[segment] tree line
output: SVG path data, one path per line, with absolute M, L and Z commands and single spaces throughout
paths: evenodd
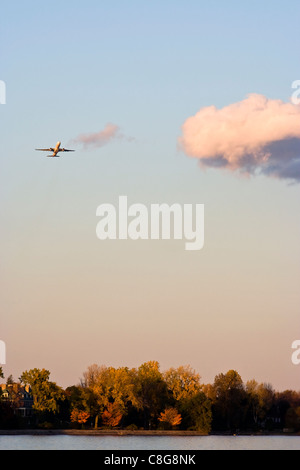
M 289 390 L 277 393 L 270 384 L 259 383 L 254 380 L 243 382 L 238 372 L 234 370 L 216 375 L 213 384 L 202 384 L 199 375 L 189 366 L 182 366 L 161 372 L 159 362 L 149 361 L 136 368 L 121 367 L 117 368 L 94 364 L 88 367 L 77 385 L 70 386 L 64 389 L 50 380 L 50 372 L 45 369 L 32 369 L 22 373 L 17 384 L 10 375 L 0 391 L 0 428 L 32 427 L 47 428 L 119 428 L 135 430 L 142 429 L 193 430 L 206 434 L 214 432 L 233 432 L 289 429 L 296 432 L 300 430 L 300 392 Z M 21 416 L 18 412 L 24 405 L 24 389 L 29 393 L 32 411 L 28 416 Z M 5 378 L 0 367 L 0 377 Z

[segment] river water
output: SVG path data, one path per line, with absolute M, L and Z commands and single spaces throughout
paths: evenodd
M 28 435 L 4 435 L 0 437 L 0 450 L 116 450 L 214 450 L 300 450 L 300 436 L 145 436 L 92 436 L 56 435 L 52 436 Z

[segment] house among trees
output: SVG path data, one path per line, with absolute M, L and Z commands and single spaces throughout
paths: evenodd
M 19 383 L 7 383 L 5 384 L 0 384 L 0 389 L 1 401 L 7 404 L 13 411 L 15 415 L 25 419 L 29 424 L 31 418 L 33 414 L 33 397 L 31 393 L 31 389 L 29 385 L 22 385 Z

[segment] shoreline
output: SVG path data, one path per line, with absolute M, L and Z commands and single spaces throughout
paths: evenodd
M 132 430 L 120 429 L 116 430 L 104 429 L 51 429 L 47 430 L 41 429 L 21 429 L 11 430 L 0 430 L 0 435 L 46 435 L 70 435 L 101 436 L 204 436 L 209 434 L 202 433 L 197 431 L 181 431 L 177 430 L 173 431 L 155 430 Z
M 21 435 L 42 436 L 68 435 L 73 436 L 144 436 L 142 437 L 151 436 L 169 436 L 174 437 L 179 436 L 183 437 L 188 436 L 259 436 L 263 437 L 268 436 L 300 436 L 300 432 L 279 432 L 281 431 L 273 432 L 241 432 L 236 434 L 232 433 L 202 433 L 198 431 L 184 431 L 176 430 L 172 431 L 156 430 L 137 430 L 133 431 L 124 429 L 115 430 L 103 429 L 51 429 L 47 430 L 41 429 L 13 429 L 1 430 L 0 428 L 0 436 L 8 435 L 15 436 Z

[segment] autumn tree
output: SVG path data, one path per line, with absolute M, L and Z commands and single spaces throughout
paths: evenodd
M 122 413 L 126 413 L 126 410 L 129 404 L 134 405 L 137 409 L 140 408 L 140 403 L 136 393 L 135 382 L 136 384 L 136 373 L 135 369 L 129 369 L 126 367 L 121 367 L 116 369 L 114 368 L 109 368 L 110 382 L 110 401 L 112 401 L 118 405 Z
M 161 422 L 164 429 L 171 429 L 175 427 L 179 426 L 182 420 L 181 414 L 173 407 L 168 407 L 170 408 L 166 408 L 163 412 L 161 412 L 159 418 L 158 416 L 158 420 Z
M 193 396 L 201 391 L 200 379 L 200 375 L 195 372 L 189 365 L 185 366 L 181 366 L 176 369 L 175 368 L 171 368 L 164 373 L 164 379 L 168 387 L 176 401 L 180 401 L 189 397 Z
M 101 383 L 104 381 L 107 368 L 104 366 L 99 366 L 96 364 L 92 364 L 83 374 L 83 378 L 81 381 L 81 387 L 82 403 L 85 409 L 88 410 L 95 419 L 95 428 L 98 428 L 98 423 L 99 417 L 103 411 L 104 407 L 104 397 L 103 399 L 104 392 L 101 387 Z
M 70 418 L 71 422 L 73 422 L 81 424 L 82 426 L 87 422 L 90 417 L 90 414 L 87 412 L 83 410 L 80 410 L 76 408 L 74 408 L 71 413 Z
M 184 427 L 206 433 L 210 431 L 212 418 L 211 411 L 211 402 L 202 391 L 203 387 L 200 382 L 200 375 L 195 372 L 189 365 L 176 368 L 171 368 L 164 373 L 164 377 L 172 396 L 175 400 L 176 406 L 182 415 L 182 423 Z
M 116 402 L 112 403 L 108 403 L 107 407 L 102 414 L 102 421 L 105 426 L 110 427 L 115 427 L 119 425 L 122 418 L 122 411 L 121 413 L 120 405 Z
M 141 405 L 136 393 L 136 371 L 123 367 L 116 369 L 112 367 L 100 366 L 94 364 L 88 368 L 84 375 L 82 383 L 84 387 L 86 396 L 87 395 L 91 394 L 97 405 L 95 409 L 97 408 L 95 419 L 95 427 L 97 427 L 99 416 L 103 413 L 105 409 L 107 410 L 111 403 L 115 403 L 118 407 L 122 415 L 126 415 L 128 406 L 132 405 L 139 409 Z
M 81 380 L 81 386 L 85 388 L 88 387 L 92 387 L 96 384 L 99 379 L 99 376 L 107 369 L 106 366 L 100 366 L 96 364 L 91 364 L 83 374 L 83 378 Z
M 169 395 L 167 386 L 160 369 L 159 363 L 156 361 L 150 361 L 145 363 L 144 363 L 138 368 L 136 376 L 136 395 L 138 400 L 139 406 L 143 410 L 144 427 L 149 428 L 153 426 L 158 415 L 164 408 L 168 400 Z

